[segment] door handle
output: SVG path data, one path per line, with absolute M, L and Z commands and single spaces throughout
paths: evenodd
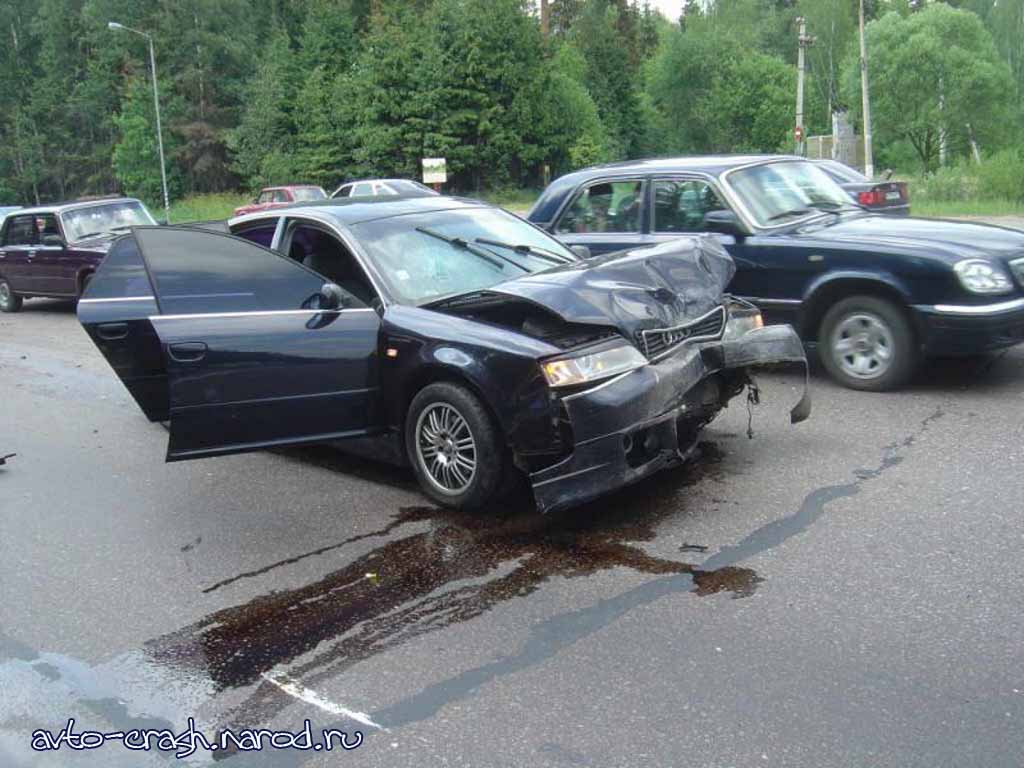
M 118 322 L 116 323 L 105 323 L 97 326 L 97 333 L 101 339 L 110 341 L 122 339 L 128 335 L 129 329 L 128 323 L 124 322 Z
M 168 353 L 171 358 L 178 362 L 195 362 L 203 359 L 206 353 L 208 348 L 206 344 L 202 342 L 181 342 L 168 345 Z

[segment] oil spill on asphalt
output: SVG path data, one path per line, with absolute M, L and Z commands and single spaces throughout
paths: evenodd
M 156 663 L 203 672 L 219 691 L 257 685 L 250 697 L 226 716 L 233 723 L 265 722 L 293 701 L 260 677 L 263 673 L 288 664 L 288 674 L 311 688 L 361 662 L 413 639 L 480 616 L 502 602 L 529 595 L 552 577 L 579 578 L 612 568 L 627 568 L 643 574 L 681 576 L 696 596 L 727 592 L 738 598 L 752 594 L 762 580 L 750 569 L 731 567 L 711 571 L 683 562 L 651 556 L 637 544 L 655 539 L 655 523 L 667 514 L 679 512 L 680 473 L 667 473 L 653 481 L 584 508 L 542 517 L 527 507 L 496 516 L 467 516 L 427 507 L 406 507 L 383 529 L 333 544 L 317 552 L 335 551 L 356 540 L 412 529 L 408 535 L 386 539 L 381 545 L 313 583 L 300 588 L 262 595 L 241 605 L 217 611 L 201 621 L 147 643 L 147 652 Z M 721 457 L 716 448 L 704 448 L 711 461 L 694 464 L 682 477 L 688 486 L 716 471 Z M 315 554 L 306 554 L 270 565 L 260 572 Z

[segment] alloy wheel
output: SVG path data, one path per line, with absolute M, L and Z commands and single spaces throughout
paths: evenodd
M 892 330 L 882 318 L 872 313 L 861 311 L 846 316 L 836 325 L 830 340 L 831 352 L 834 362 L 847 375 L 860 379 L 874 379 L 884 375 L 892 364 L 895 351 Z
M 477 449 L 473 435 L 465 418 L 449 403 L 435 402 L 424 409 L 419 415 L 416 426 L 416 450 L 417 458 L 429 481 L 441 494 L 456 496 L 465 492 L 472 483 L 477 471 Z

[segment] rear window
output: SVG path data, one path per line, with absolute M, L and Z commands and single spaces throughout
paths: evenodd
M 152 297 L 153 291 L 135 239 L 131 235 L 116 240 L 87 288 L 86 298 L 113 298 Z

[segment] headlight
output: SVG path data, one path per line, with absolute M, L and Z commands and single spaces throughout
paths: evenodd
M 634 347 L 627 344 L 575 357 L 549 360 L 542 363 L 542 369 L 550 387 L 563 387 L 577 385 L 603 379 L 632 370 L 647 364 L 646 358 Z
M 983 294 L 1003 294 L 1012 291 L 1012 285 L 1008 276 L 999 266 L 983 259 L 967 259 L 954 264 L 954 270 L 964 288 L 972 293 Z
M 729 313 L 723 340 L 734 340 L 751 331 L 765 327 L 760 311 L 751 305 L 747 306 L 733 304 L 729 309 Z

